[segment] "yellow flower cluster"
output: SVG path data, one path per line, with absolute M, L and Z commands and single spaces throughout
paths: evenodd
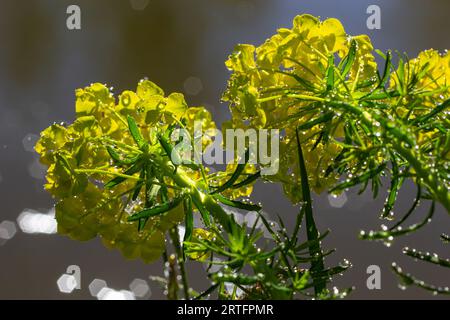
M 226 66 L 233 72 L 223 99 L 230 102 L 232 120 L 223 126 L 243 128 L 283 128 L 280 149 L 280 170 L 278 174 L 268 178 L 275 181 L 281 181 L 288 196 L 295 202 L 300 200 L 298 160 L 295 132 L 297 126 L 310 120 L 308 116 L 302 116 L 302 109 L 309 104 L 300 102 L 290 94 L 301 91 L 305 95 L 316 95 L 321 92 L 326 96 L 340 96 L 344 99 L 352 99 L 368 91 L 370 87 L 360 88 L 364 82 L 375 77 L 377 66 L 372 52 L 373 48 L 369 38 L 364 35 L 352 37 L 347 35 L 341 23 L 336 19 L 328 19 L 322 22 L 312 15 L 301 15 L 294 19 L 292 29 L 279 29 L 277 33 L 256 49 L 253 45 L 238 45 L 227 61 Z M 320 193 L 336 181 L 336 177 L 332 175 L 324 178 L 324 172 L 341 149 L 338 145 L 326 143 L 315 144 L 313 137 L 317 137 L 316 130 L 312 129 L 303 136 L 306 162 L 312 188 Z M 354 61 L 345 74 L 336 68 L 333 81 L 327 81 L 327 73 L 331 64 L 334 66 L 336 59 L 341 59 L 341 64 L 353 46 L 357 48 L 354 52 Z M 342 127 L 338 126 L 334 132 L 336 136 L 342 135 Z M 331 90 L 326 89 L 331 84 Z
M 136 91 L 123 91 L 117 102 L 107 86 L 97 83 L 76 91 L 76 119 L 72 125 L 55 124 L 44 130 L 35 148 L 40 155 L 40 161 L 48 167 L 46 189 L 59 200 L 56 206 L 56 216 L 58 224 L 58 232 L 79 240 L 88 240 L 99 235 L 107 247 L 120 249 L 127 258 L 139 257 L 148 262 L 157 259 L 165 248 L 164 232 L 185 218 L 181 204 L 166 214 L 149 219 L 142 231 L 137 230 L 136 223 L 127 221 L 129 214 L 144 209 L 144 187 L 135 201 L 123 195 L 135 187 L 138 175 L 130 173 L 131 178 L 110 189 L 102 187 L 122 171 L 115 166 L 107 148 L 125 151 L 130 159 L 140 153 L 134 146 L 133 138 L 129 132 L 126 117 L 131 116 L 135 119 L 145 139 L 149 142 L 150 154 L 166 154 L 155 136 L 174 124 L 182 124 L 191 131 L 194 119 L 203 119 L 203 130 L 214 129 L 215 125 L 208 111 L 201 107 L 189 108 L 186 103 L 182 94 L 176 93 L 165 96 L 163 90 L 151 81 L 144 80 L 139 83 Z M 195 181 L 200 173 L 187 170 Z

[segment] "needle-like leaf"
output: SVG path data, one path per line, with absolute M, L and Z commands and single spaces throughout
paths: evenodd
M 174 199 L 174 200 L 161 204 L 155 206 L 151 208 L 145 209 L 129 217 L 128 216 L 128 221 L 134 221 L 138 220 L 142 218 L 145 218 L 157 216 L 165 213 L 176 207 L 180 204 L 183 199 L 182 195 L 179 197 Z

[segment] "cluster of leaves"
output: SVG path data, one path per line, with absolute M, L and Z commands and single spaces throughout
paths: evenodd
M 378 71 L 372 45 L 367 35 L 348 36 L 337 19 L 320 20 L 309 14 L 295 17 L 292 29 L 283 28 L 258 48 L 251 45 L 238 45 L 226 63 L 232 74 L 223 98 L 230 103 L 232 118 L 224 127 L 259 128 L 284 128 L 280 149 L 280 174 L 268 178 L 282 183 L 286 194 L 294 203 L 305 199 L 300 189 L 301 178 L 295 144 L 300 133 L 300 143 L 305 150 L 305 160 L 309 181 L 314 191 L 338 193 L 348 188 L 360 185 L 361 194 L 371 183 L 374 199 L 378 195 L 383 175 L 389 176 L 391 186 L 380 218 L 395 220 L 393 209 L 399 192 L 407 179 L 412 179 L 418 188 L 417 196 L 410 210 L 390 227 L 384 227 L 382 231 L 361 232 L 360 238 L 390 242 L 396 237 L 413 232 L 430 222 L 437 201 L 450 213 L 450 122 L 448 117 L 450 101 L 450 54 L 429 50 L 422 52 L 413 60 L 398 52 L 398 67 L 394 67 L 392 53 L 375 52 L 385 61 L 382 71 Z M 431 200 L 429 213 L 422 222 L 406 227 L 402 226 L 414 213 L 422 200 Z
M 219 299 L 293 299 L 300 295 L 320 299 L 336 299 L 346 297 L 352 288 L 340 290 L 335 287 L 331 291 L 326 287 L 336 274 L 341 274 L 351 266 L 349 262 L 345 260 L 336 267 L 325 268 L 324 257 L 332 254 L 334 250 L 323 252 L 321 248 L 321 241 L 327 236 L 328 231 L 322 234 L 318 232 L 313 219 L 312 204 L 303 154 L 300 144 L 298 144 L 300 171 L 303 178 L 301 189 L 305 196 L 304 201 L 291 234 L 289 234 L 282 219 L 279 217 L 279 228 L 262 215 L 259 208 L 237 205 L 236 202 L 227 204 L 240 209 L 258 209 L 256 219 L 247 219 L 250 230 L 246 238 L 242 236 L 245 231 L 230 236 L 228 241 L 224 238 L 220 230 L 213 228 L 208 232 L 201 230 L 193 241 L 183 243 L 186 247 L 186 253 L 192 258 L 204 261 L 209 264 L 208 271 L 212 265 L 217 264 L 224 266 L 221 271 L 208 273 L 213 285 L 195 298 L 199 299 L 217 290 Z M 298 239 L 304 219 L 308 241 L 300 243 Z M 270 241 L 260 241 L 263 232 L 257 230 L 259 226 L 270 234 Z M 310 264 L 309 270 L 305 264 Z M 246 229 L 245 224 L 240 227 Z

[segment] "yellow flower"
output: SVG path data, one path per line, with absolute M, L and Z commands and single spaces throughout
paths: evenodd
M 160 87 L 148 80 L 144 80 L 139 83 L 135 92 L 126 90 L 120 94 L 117 102 L 108 88 L 104 85 L 97 83 L 83 89 L 76 90 L 76 119 L 71 125 L 63 125 L 55 124 L 44 130 L 34 149 L 40 154 L 40 161 L 48 167 L 45 187 L 58 201 L 56 208 L 56 217 L 58 224 L 58 232 L 83 241 L 99 236 L 107 247 L 119 249 L 126 258 L 140 258 L 147 262 L 156 260 L 165 249 L 164 233 L 184 219 L 183 205 L 179 205 L 165 214 L 149 219 L 143 229 L 139 231 L 135 222 L 128 222 L 129 212 L 135 213 L 144 209 L 144 203 L 147 196 L 143 188 L 137 190 L 135 202 L 128 198 L 125 202 L 122 194 L 128 194 L 136 188 L 136 182 L 139 178 L 138 172 L 130 173 L 133 179 L 127 179 L 112 189 L 103 187 L 124 170 L 113 165 L 112 151 L 116 150 L 125 150 L 130 159 L 140 153 L 130 132 L 126 116 L 132 116 L 144 137 L 149 143 L 149 155 L 167 154 L 156 139 L 156 134 L 165 132 L 170 125 L 183 123 L 192 133 L 195 120 L 201 121 L 205 131 L 214 129 L 215 125 L 209 112 L 201 107 L 189 108 L 181 93 L 173 93 L 166 96 Z M 201 179 L 199 173 L 187 169 L 186 173 L 191 175 L 191 179 Z M 171 189 L 166 192 L 171 197 L 175 196 L 175 191 Z M 166 178 L 162 178 L 164 182 L 171 183 Z M 159 195 L 156 201 L 162 201 Z
M 301 15 L 294 18 L 292 29 L 283 28 L 259 47 L 248 45 L 238 45 L 225 64 L 232 72 L 223 100 L 229 101 L 232 118 L 228 124 L 235 128 L 269 128 L 282 129 L 285 133 L 280 146 L 280 172 L 276 175 L 266 177 L 272 180 L 282 182 L 287 195 L 295 202 L 300 200 L 301 195 L 298 191 L 299 178 L 295 128 L 312 120 L 310 116 L 300 115 L 304 109 L 311 105 L 311 101 L 302 101 L 288 95 L 298 93 L 307 96 L 322 96 L 339 97 L 344 100 L 367 94 L 374 86 L 367 86 L 355 92 L 359 85 L 365 81 L 376 77 L 377 66 L 372 52 L 374 48 L 366 35 L 348 36 L 339 20 L 333 18 L 322 21 L 312 15 Z M 302 138 L 307 169 L 310 175 L 310 185 L 317 193 L 325 190 L 336 182 L 336 177 L 332 174 L 325 177 L 325 172 L 342 148 L 331 140 L 319 141 L 318 127 L 307 130 Z M 342 75 L 343 67 L 339 62 L 352 53 L 354 61 L 347 73 Z M 332 122 L 337 126 L 333 131 L 333 138 L 340 138 L 344 135 L 338 118 Z M 329 70 L 333 71 L 332 88 L 328 79 Z

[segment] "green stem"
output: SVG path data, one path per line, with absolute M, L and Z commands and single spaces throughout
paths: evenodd
M 137 180 L 141 180 L 138 176 L 134 176 L 121 173 L 98 169 L 75 169 L 74 171 L 77 173 L 85 173 L 98 174 L 102 174 L 111 175 L 128 179 Z
M 180 274 L 182 279 L 183 289 L 184 295 L 186 300 L 190 300 L 189 292 L 189 288 L 187 280 L 187 276 L 185 268 L 185 262 L 183 258 L 183 254 L 182 249 L 180 245 L 180 241 L 178 231 L 176 226 L 170 230 L 170 236 L 174 246 L 177 257 L 178 265 L 180 270 Z
M 124 143 L 120 141 L 115 140 L 105 136 L 102 137 L 97 139 L 102 140 L 117 146 L 127 149 L 136 153 L 141 154 L 143 153 L 140 149 L 136 148 L 131 145 Z
M 169 160 L 159 162 L 159 167 L 164 171 L 165 175 L 170 176 L 177 185 L 182 188 L 186 188 L 189 192 L 194 203 L 202 204 L 209 213 L 216 218 L 218 222 L 222 225 L 225 231 L 230 234 L 234 234 L 238 226 L 233 217 L 226 213 L 222 207 L 217 203 L 214 197 L 200 190 L 200 189 L 197 185 L 196 181 L 192 180 L 184 170 L 180 167 L 177 167 L 175 171 L 173 166 Z
M 409 162 L 412 166 L 416 172 L 417 176 L 423 184 L 427 186 L 429 191 L 435 199 L 437 199 L 446 209 L 450 215 L 450 194 L 448 190 L 436 175 L 432 174 L 423 163 L 419 160 L 419 156 L 413 152 L 410 148 L 406 148 L 400 143 L 394 141 L 393 145 L 397 152 Z

